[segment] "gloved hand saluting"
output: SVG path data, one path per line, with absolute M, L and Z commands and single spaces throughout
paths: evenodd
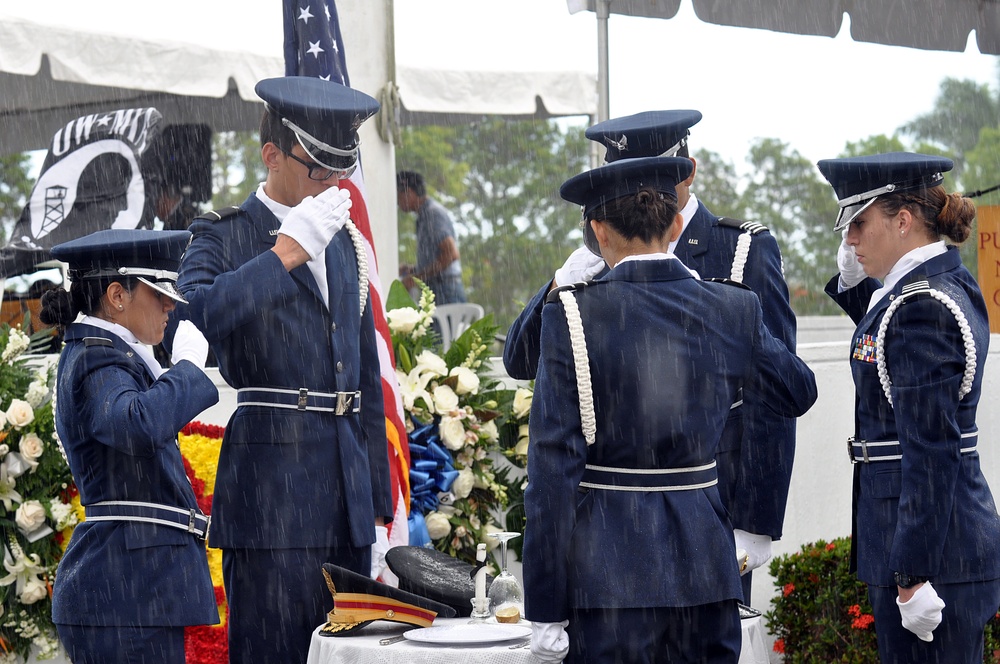
M 563 286 L 592 279 L 605 267 L 605 261 L 585 247 L 580 247 L 571 254 L 562 267 L 556 270 L 554 280 L 556 286 Z
M 772 556 L 771 548 L 772 540 L 770 536 L 751 533 L 738 529 L 734 529 L 734 537 L 739 558 L 741 576 L 765 564 Z M 742 550 L 743 556 L 739 555 Z
M 848 245 L 846 241 L 847 233 L 847 228 L 843 232 L 843 239 L 838 251 L 837 258 L 837 262 L 840 273 L 840 285 L 843 291 L 854 287 L 861 283 L 867 276 L 862 266 L 857 258 L 854 248 Z
M 195 325 L 189 320 L 180 320 L 177 326 L 172 347 L 171 363 L 175 365 L 181 361 L 186 360 L 191 362 L 204 371 L 210 344 Z
M 295 240 L 312 259 L 322 254 L 335 234 L 342 229 L 350 217 L 351 202 L 349 190 L 331 187 L 314 197 L 307 197 L 289 211 L 279 228 L 278 233 L 283 234 Z
M 903 627 L 925 642 L 933 641 L 933 630 L 942 622 L 942 611 L 946 604 L 938 595 L 929 581 L 922 584 L 907 602 L 903 602 L 897 597 L 896 601 L 900 611 Z
M 548 623 L 532 622 L 531 652 L 540 661 L 547 664 L 557 664 L 565 658 L 569 649 L 569 639 L 565 629 L 568 625 L 568 620 L 556 623 Z

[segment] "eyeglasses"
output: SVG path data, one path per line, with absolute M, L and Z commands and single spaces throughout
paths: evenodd
M 339 169 L 334 169 L 312 162 L 308 162 L 297 156 L 291 152 L 282 150 L 285 155 L 305 166 L 308 170 L 307 177 L 314 181 L 325 181 L 336 175 L 340 179 L 347 179 L 354 171 L 357 165 L 353 165 L 349 168 L 345 170 Z

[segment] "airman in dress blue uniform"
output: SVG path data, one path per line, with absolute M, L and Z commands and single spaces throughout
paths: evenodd
M 358 126 L 378 110 L 378 103 L 366 94 L 318 78 L 288 77 L 261 81 L 255 89 L 268 104 L 261 130 L 262 158 L 269 172 L 266 181 L 238 207 L 199 218 L 189 227 L 194 236 L 182 265 L 179 286 L 191 303 L 183 312 L 204 333 L 217 357 L 223 378 L 238 391 L 238 407 L 226 428 L 214 494 L 211 546 L 222 548 L 227 596 L 230 605 L 229 642 L 231 662 L 305 662 L 312 632 L 332 607 L 320 573 L 327 561 L 362 574 L 370 573 L 370 553 L 377 529 L 392 517 L 387 449 L 375 329 L 361 234 L 349 220 L 349 191 L 336 185 L 357 167 Z
M 976 281 L 962 264 L 956 246 L 945 246 L 944 237 L 960 243 L 968 237 L 976 210 L 971 201 L 941 188 L 944 173 L 953 167 L 950 159 L 910 153 L 887 154 L 821 161 L 818 166 L 835 190 L 842 209 L 834 230 L 844 230 L 845 238 L 838 259 L 842 271 L 825 288 L 858 325 L 852 341 L 851 367 L 857 392 L 857 433 L 849 442 L 849 455 L 856 466 L 854 527 L 858 578 L 868 584 L 881 660 L 886 663 L 933 662 L 971 664 L 983 661 L 983 628 L 1000 606 L 1000 518 L 980 465 L 976 417 L 990 337 L 986 307 Z
M 751 552 L 744 576 L 744 601 L 750 602 L 750 569 L 762 565 L 770 556 L 770 541 L 781 536 L 795 449 L 795 420 L 775 414 L 754 394 L 744 391 L 734 404 L 722 437 L 718 457 L 719 489 L 737 532 L 737 548 Z M 716 217 L 689 189 L 695 178 L 694 169 L 689 177 L 677 185 L 678 201 L 685 223 L 680 237 L 672 246 L 673 254 L 702 277 L 729 279 L 745 284 L 758 295 L 762 305 L 765 327 L 791 351 L 795 349 L 796 323 L 783 273 L 780 251 L 774 238 L 762 224 Z M 607 148 L 606 160 L 609 164 L 624 159 L 657 156 L 688 156 L 688 130 L 702 118 L 701 113 L 694 110 L 648 111 L 603 122 L 587 129 L 586 136 Z M 552 285 L 551 281 L 536 294 L 509 330 L 504 350 L 504 363 L 509 374 L 516 379 L 534 379 L 538 362 L 542 305 Z M 743 445 L 750 439 L 770 441 L 766 448 L 754 447 L 761 458 L 748 458 Z M 600 279 L 606 271 L 595 273 Z
M 54 290 L 44 296 L 42 315 L 46 324 L 65 325 L 65 347 L 59 360 L 56 426 L 86 513 L 86 521 L 76 528 L 59 566 L 53 592 L 52 618 L 73 663 L 154 662 L 184 663 L 184 625 L 218 624 L 219 618 L 205 551 L 208 518 L 200 511 L 177 444 L 177 432 L 203 410 L 218 402 L 216 386 L 194 362 L 182 361 L 163 373 L 148 344 L 159 343 L 174 301 L 183 301 L 174 284 L 180 259 L 191 234 L 185 231 L 105 230 L 52 248 L 52 256 L 69 263 L 72 291 Z M 71 322 L 79 312 L 86 314 L 79 322 Z
M 783 416 L 798 417 L 816 400 L 814 374 L 765 328 L 758 298 L 744 287 L 702 281 L 665 249 L 681 232 L 674 188 L 693 171 L 690 159 L 657 157 L 623 160 L 574 177 L 562 185 L 562 197 L 580 206 L 606 261 L 616 266 L 602 279 L 552 290 L 542 311 L 540 356 L 531 416 L 524 558 L 526 617 L 534 623 L 533 651 L 546 662 L 557 661 L 568 649 L 567 662 L 654 661 L 736 662 L 742 645 L 737 602 L 743 596 L 730 519 L 720 498 L 716 458 L 720 437 L 741 386 L 753 387 Z M 760 493 L 747 497 L 754 507 Z

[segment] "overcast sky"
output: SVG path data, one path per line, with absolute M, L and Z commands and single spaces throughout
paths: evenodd
M 610 64 L 610 109 L 612 117 L 653 109 L 696 108 L 705 118 L 692 131 L 692 147 L 715 150 L 740 166 L 754 137 L 780 137 L 812 161 L 837 156 L 847 142 L 894 130 L 903 123 L 932 109 L 942 78 L 972 79 L 996 87 L 996 57 L 979 55 L 973 36 L 965 53 L 936 52 L 853 42 L 846 23 L 837 39 L 711 25 L 698 20 L 689 0 L 683 0 L 679 15 L 670 21 L 612 15 L 609 22 Z M 397 62 L 446 68 L 581 70 L 597 73 L 597 26 L 592 11 L 569 15 L 565 0 L 506 0 L 502 3 L 477 0 L 395 0 Z

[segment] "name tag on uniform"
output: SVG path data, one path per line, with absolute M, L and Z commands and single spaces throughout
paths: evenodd
M 853 350 L 852 359 L 870 363 L 876 363 L 876 341 L 874 335 L 863 334 L 857 341 Z

